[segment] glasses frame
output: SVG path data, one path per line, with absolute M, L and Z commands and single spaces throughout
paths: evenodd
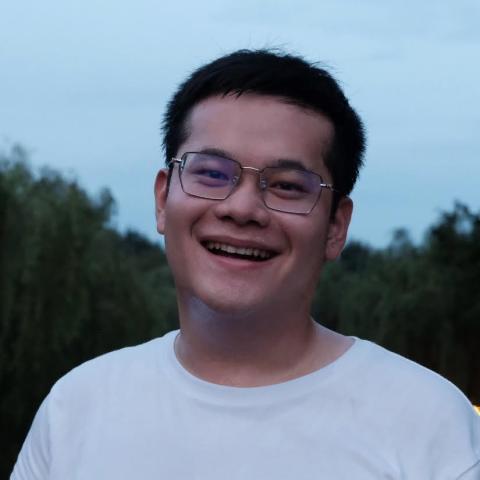
M 202 154 L 207 155 L 210 153 L 190 151 L 182 154 L 181 158 L 172 157 L 167 164 L 167 168 L 173 168 L 174 164 L 179 164 L 179 177 L 182 190 L 188 195 L 193 197 L 217 201 L 221 201 L 227 199 L 234 191 L 236 187 L 240 184 L 244 170 L 257 173 L 259 177 L 259 186 L 262 193 L 261 197 L 265 207 L 271 210 L 296 215 L 308 215 L 315 207 L 321 195 L 322 189 L 327 189 L 337 194 L 341 193 L 331 184 L 324 183 L 322 177 L 315 172 L 305 169 L 298 168 L 297 170 L 313 175 L 319 179 L 318 187 L 320 187 L 316 198 L 311 208 L 305 212 L 295 212 L 287 211 L 272 207 L 267 204 L 263 193 L 267 187 L 266 183 L 263 181 L 262 174 L 266 169 L 285 168 L 285 167 L 268 166 L 261 169 L 254 167 L 241 165 L 239 161 L 217 154 L 210 155 L 228 160 L 237 164 L 240 170 L 240 174 L 233 184 L 229 193 L 222 198 L 214 198 L 206 197 L 201 195 L 193 194 L 185 190 L 182 179 L 182 174 L 188 155 L 195 154 Z M 291 168 L 295 170 L 295 167 L 287 167 Z

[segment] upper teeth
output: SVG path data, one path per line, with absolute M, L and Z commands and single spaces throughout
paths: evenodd
M 234 246 L 217 242 L 210 241 L 206 243 L 209 250 L 221 250 L 230 253 L 241 255 L 251 256 L 263 258 L 268 258 L 272 255 L 268 251 L 255 248 L 243 247 L 234 247 Z

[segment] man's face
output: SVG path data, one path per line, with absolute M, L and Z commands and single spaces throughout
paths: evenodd
M 341 201 L 334 220 L 329 219 L 333 192 L 324 189 L 315 207 L 307 216 L 269 210 L 263 203 L 257 173 L 244 169 L 240 183 L 227 199 L 220 201 L 192 197 L 183 192 L 179 178 L 179 166 L 175 164 L 167 196 L 166 171 L 159 172 L 156 184 L 157 230 L 164 234 L 167 255 L 180 299 L 196 298 L 214 310 L 229 313 L 245 313 L 289 308 L 308 312 L 317 281 L 324 262 L 338 256 L 344 244 L 351 211 L 351 203 L 348 198 Z M 286 103 L 277 97 L 245 94 L 241 96 L 211 97 L 201 102 L 193 108 L 187 124 L 189 136 L 177 153 L 177 158 L 186 152 L 198 152 L 214 149 L 246 166 L 261 168 L 278 165 L 279 160 L 294 160 L 307 169 L 319 174 L 327 184 L 333 181 L 324 163 L 333 137 L 333 126 L 325 116 Z M 224 255 L 228 247 L 257 250 L 268 253 L 269 258 L 263 259 L 247 255 L 241 258 Z

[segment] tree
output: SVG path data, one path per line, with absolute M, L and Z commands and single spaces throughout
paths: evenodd
M 116 204 L 107 189 L 96 198 L 90 198 L 74 180 L 67 180 L 54 171 L 44 169 L 36 175 L 28 165 L 26 151 L 16 146 L 9 153 L 0 155 L 0 390 L 0 432 L 3 449 L 0 477 L 6 478 L 41 400 L 59 377 L 81 362 L 110 350 L 141 342 L 175 328 L 177 324 L 174 288 L 162 249 L 134 231 L 123 235 L 111 228 L 111 219 Z
M 452 212 L 443 213 L 437 223 L 431 227 L 421 245 L 414 246 L 405 230 L 397 230 L 388 248 L 379 251 L 353 241 L 347 246 L 338 262 L 327 266 L 316 294 L 312 312 L 319 321 L 344 333 L 369 339 L 418 362 L 447 377 L 467 394 L 473 403 L 480 403 L 480 358 L 478 354 L 480 334 L 480 296 L 477 289 L 480 284 L 480 213 L 475 214 L 458 202 Z

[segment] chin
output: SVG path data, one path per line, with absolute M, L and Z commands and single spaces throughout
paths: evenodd
M 222 316 L 245 317 L 260 312 L 266 308 L 265 302 L 265 298 L 259 298 L 256 294 L 254 299 L 241 289 L 222 288 L 214 291 L 199 291 L 195 292 L 194 297 L 197 303 L 196 308 L 204 308 L 212 314 L 217 314 Z

